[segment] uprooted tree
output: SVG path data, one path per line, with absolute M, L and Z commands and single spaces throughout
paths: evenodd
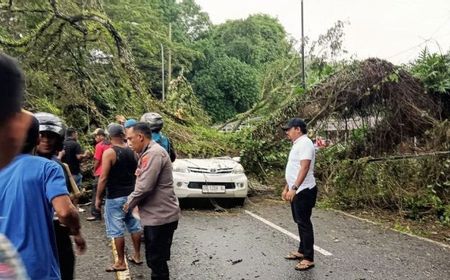
M 261 139 L 267 142 L 267 149 L 273 148 L 284 136 L 280 128 L 290 117 L 298 116 L 305 119 L 310 127 L 320 130 L 320 126 L 331 120 L 344 121 L 360 119 L 365 132 L 363 141 L 363 147 L 353 147 L 358 149 L 349 154 L 355 158 L 366 156 L 376 156 L 393 152 L 404 141 L 409 141 L 411 137 L 418 137 L 438 123 L 437 117 L 438 107 L 425 92 L 419 81 L 402 69 L 382 60 L 376 59 L 370 59 L 360 62 L 356 62 L 346 67 L 306 93 L 292 98 L 289 103 L 270 116 L 270 119 L 263 123 L 252 132 L 252 139 Z
M 436 214 L 445 224 L 450 224 L 450 160 L 447 153 L 450 148 L 450 125 L 448 120 L 439 120 L 440 111 L 446 109 L 439 106 L 423 87 L 420 81 L 401 68 L 379 59 L 370 59 L 349 65 L 306 93 L 292 98 L 289 103 L 278 110 L 250 133 L 248 144 L 243 153 L 243 162 L 246 168 L 264 177 L 275 170 L 282 170 L 286 162 L 289 146 L 281 129 L 281 125 L 291 118 L 297 116 L 305 119 L 312 133 L 318 133 L 330 122 L 356 123 L 360 126 L 340 128 L 349 135 L 347 143 L 340 142 L 318 153 L 316 164 L 318 183 L 323 196 L 328 198 L 340 207 L 379 207 L 399 210 L 409 217 L 415 218 L 424 213 Z M 419 152 L 419 155 L 400 156 L 405 153 Z M 422 156 L 423 152 L 433 157 Z

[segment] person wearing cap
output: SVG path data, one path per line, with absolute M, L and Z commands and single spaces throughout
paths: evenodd
M 137 159 L 134 152 L 124 143 L 125 133 L 124 129 L 120 124 L 113 123 L 108 126 L 108 133 L 110 137 L 111 147 L 104 152 L 102 156 L 102 171 L 98 183 L 96 195 L 96 208 L 100 213 L 103 192 L 106 190 L 105 210 L 105 216 L 106 232 L 108 237 L 114 240 L 118 256 L 117 261 L 106 269 L 107 272 L 123 271 L 127 269 L 125 261 L 125 241 L 124 236 L 126 228 L 131 235 L 131 238 L 134 249 L 134 254 L 128 257 L 129 262 L 140 265 L 142 264 L 140 251 L 141 235 L 142 231 L 139 220 L 133 217 L 132 212 L 124 213 L 123 207 L 127 200 L 128 195 L 132 193 L 134 189 L 135 179 L 135 173 L 137 165 Z
M 96 197 L 98 180 L 102 172 L 102 156 L 105 151 L 111 147 L 110 142 L 107 140 L 105 131 L 101 128 L 97 128 L 92 134 L 94 137 L 96 142 L 94 154 L 94 165 L 93 169 L 95 179 L 92 191 L 91 211 L 91 215 L 85 219 L 88 221 L 92 221 L 101 220 L 101 213 L 95 208 L 96 202 Z
M 127 120 L 126 120 L 124 124 L 125 132 L 126 133 L 130 128 L 134 126 L 137 122 L 135 119 L 129 119 Z M 128 143 L 125 139 L 125 141 L 130 148 L 132 148 L 130 143 Z
M 12 163 L 0 171 L 0 215 L 2 219 L 0 223 L 0 232 L 8 237 L 19 253 L 22 259 L 30 279 L 65 279 L 59 271 L 64 269 L 58 263 L 58 245 L 54 226 L 52 222 L 55 211 L 60 222 L 64 224 L 66 229 L 73 237 L 79 253 L 85 252 L 86 244 L 81 234 L 78 212 L 71 202 L 66 184 L 66 179 L 62 168 L 57 162 L 44 157 L 37 157 L 30 154 L 37 145 L 40 134 L 40 125 L 37 117 L 33 117 L 26 141 L 21 154 L 16 157 Z M 52 150 L 46 139 L 45 149 Z M 72 246 L 71 240 L 68 245 L 71 250 Z M 55 132 L 59 130 L 58 126 L 54 128 Z M 49 127 L 48 122 L 44 127 Z
M 134 119 L 129 119 L 125 121 L 124 126 L 125 130 L 126 130 L 131 127 L 133 126 L 138 122 Z
M 20 151 L 24 142 L 29 125 L 31 121 L 31 114 L 26 113 L 22 109 L 23 96 L 25 88 L 25 78 L 16 60 L 8 55 L 0 53 L 0 135 L 3 135 L 0 138 L 0 169 L 6 166 Z
M 291 149 L 286 167 L 285 174 L 286 183 L 281 195 L 282 199 L 291 203 L 291 207 L 293 218 L 298 227 L 300 241 L 298 249 L 289 253 L 285 259 L 300 260 L 295 267 L 296 270 L 306 270 L 314 267 L 314 234 L 311 219 L 312 210 L 316 203 L 317 191 L 316 183 L 314 175 L 315 153 L 314 143 L 307 137 L 307 125 L 301 118 L 292 118 L 286 125 L 282 127 L 285 132 L 287 137 L 293 144 Z

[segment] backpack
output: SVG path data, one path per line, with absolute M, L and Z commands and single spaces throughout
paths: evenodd
M 170 157 L 171 162 L 175 161 L 175 160 L 177 156 L 175 151 L 173 148 L 169 139 L 161 133 L 154 133 L 156 132 L 152 133 L 152 139 L 157 143 L 163 147 L 168 153 Z

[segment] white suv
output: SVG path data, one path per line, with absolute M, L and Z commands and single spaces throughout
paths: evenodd
M 248 180 L 245 174 L 242 165 L 232 158 L 226 157 L 202 159 L 177 159 L 173 164 L 173 183 L 175 192 L 178 198 L 233 198 L 239 204 L 243 205 L 248 192 Z

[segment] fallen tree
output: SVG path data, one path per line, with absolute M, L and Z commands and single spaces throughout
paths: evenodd
M 438 123 L 436 116 L 437 106 L 426 93 L 419 81 L 403 70 L 386 61 L 375 59 L 370 59 L 360 62 L 356 62 L 333 75 L 324 82 L 315 87 L 305 94 L 293 98 L 289 104 L 281 108 L 271 116 L 269 120 L 263 123 L 252 132 L 252 139 L 271 139 L 274 143 L 285 137 L 279 127 L 290 118 L 297 116 L 306 120 L 310 128 L 319 122 L 324 123 L 331 119 L 348 120 L 356 118 L 362 119 L 364 123 L 369 124 L 369 118 L 375 118 L 375 123 L 365 136 L 364 143 L 364 149 L 352 155 L 356 157 L 371 155 L 376 155 L 393 152 L 401 142 L 410 137 L 418 137 Z
M 436 215 L 444 224 L 450 224 L 450 161 L 449 157 L 450 143 L 450 123 L 446 120 L 440 120 L 438 112 L 442 110 L 425 91 L 420 81 L 401 68 L 379 59 L 369 59 L 351 64 L 305 94 L 292 98 L 289 103 L 278 110 L 250 132 L 243 155 L 242 161 L 246 169 L 275 184 L 282 185 L 282 171 L 286 163 L 290 145 L 280 127 L 293 117 L 303 117 L 315 133 L 319 133 L 321 124 L 325 124 L 331 120 L 349 121 L 355 119 L 361 119 L 361 127 L 353 127 L 344 132 L 350 136 L 346 143 L 342 142 L 318 152 L 316 163 L 316 174 L 321 195 L 335 207 L 342 208 L 378 208 L 396 210 L 403 216 L 410 218 L 418 218 L 426 214 Z M 274 181 L 271 175 L 281 179 Z

